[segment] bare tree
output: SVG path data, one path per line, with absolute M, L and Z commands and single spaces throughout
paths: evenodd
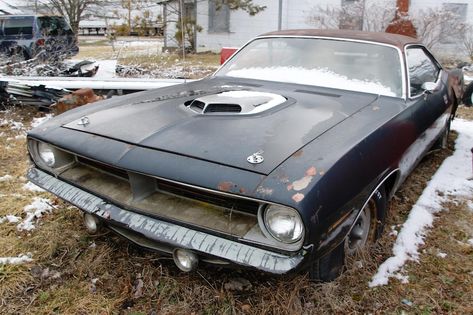
M 417 30 L 418 38 L 429 48 L 433 48 L 440 43 L 460 43 L 462 37 L 465 33 L 467 27 L 466 23 L 462 23 L 458 15 L 451 11 L 440 8 L 421 10 L 416 13 L 413 18 L 413 22 Z
M 92 0 L 49 0 L 41 2 L 46 9 L 46 10 L 55 14 L 59 14 L 65 16 L 68 20 L 75 34 L 77 34 L 79 29 L 79 24 L 85 13 L 87 8 L 95 4 L 99 4 L 103 5 L 106 1 Z
M 113 15 L 118 18 L 125 21 L 125 23 L 121 25 L 115 25 L 115 29 L 118 31 L 119 35 L 128 35 L 132 32 L 137 32 L 141 35 L 148 35 L 157 32 L 156 28 L 157 24 L 161 22 L 162 16 L 153 11 L 156 7 L 156 1 L 150 0 L 121 0 L 117 6 L 117 8 L 112 11 Z
M 216 6 L 218 10 L 222 5 L 228 5 L 231 11 L 232 10 L 242 10 L 246 12 L 250 15 L 253 16 L 264 10 L 266 6 L 257 5 L 253 3 L 253 0 L 215 0 Z
M 472 62 L 473 62 L 473 25 L 467 25 L 465 28 L 465 30 L 463 38 L 463 43 L 462 41 L 465 50 L 469 57 Z
M 396 9 L 395 4 L 391 1 L 384 0 L 382 1 L 374 1 L 360 0 L 340 5 L 342 6 L 325 6 L 327 7 L 318 6 L 314 7 L 307 19 L 307 22 L 319 28 L 342 29 L 349 29 L 371 31 L 384 31 L 389 23 L 395 15 Z

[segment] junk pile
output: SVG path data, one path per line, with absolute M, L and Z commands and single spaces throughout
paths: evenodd
M 66 89 L 51 87 L 43 85 L 37 85 L 20 83 L 4 81 L 0 81 L 0 105 L 34 106 L 43 111 L 49 111 L 54 110 L 58 114 L 79 106 L 94 102 L 104 98 L 96 95 L 91 88 L 83 88 L 72 92 Z
M 72 61 L 68 60 L 62 61 L 43 63 L 39 63 L 37 59 L 30 59 L 30 60 L 13 63 L 9 62 L 0 65 L 0 74 L 11 76 L 24 76 L 67 77 L 93 77 L 97 72 L 100 66 L 94 61 L 87 60 L 77 61 Z
M 37 109 L 45 109 L 55 103 L 65 95 L 71 93 L 68 90 L 59 88 L 49 87 L 42 85 L 25 84 L 8 81 L 0 81 L 0 104 L 5 105 L 22 105 L 39 107 Z
M 56 114 L 60 114 L 66 111 L 74 108 L 80 106 L 98 101 L 104 99 L 104 97 L 96 95 L 92 89 L 88 88 L 84 88 L 75 91 L 65 96 L 58 100 L 54 106 Z

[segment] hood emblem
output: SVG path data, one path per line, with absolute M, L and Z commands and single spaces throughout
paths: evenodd
M 263 151 L 262 150 L 255 153 L 254 153 L 247 158 L 247 161 L 252 164 L 259 164 L 263 162 L 264 160 L 263 153 L 265 152 Z
M 86 116 L 82 117 L 81 117 L 79 122 L 76 124 L 79 125 L 86 127 L 89 123 L 90 125 L 90 121 L 88 117 Z

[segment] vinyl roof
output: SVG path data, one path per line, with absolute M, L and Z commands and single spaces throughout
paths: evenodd
M 402 49 L 407 44 L 417 44 L 421 42 L 415 38 L 398 34 L 375 32 L 356 31 L 348 30 L 332 30 L 310 29 L 296 29 L 292 30 L 286 30 L 266 33 L 259 36 L 276 36 L 280 35 L 285 36 L 306 36 L 323 37 L 342 38 L 356 40 L 361 40 L 382 43 L 396 46 Z

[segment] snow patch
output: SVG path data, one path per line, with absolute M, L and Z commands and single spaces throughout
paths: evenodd
M 0 177 L 0 182 L 4 182 L 12 180 L 14 177 L 8 174 Z
M 7 221 L 10 223 L 18 223 L 21 219 L 21 218 L 14 215 L 7 215 L 3 217 L 0 217 L 0 224 L 1 224 Z
M 33 119 L 30 126 L 33 128 L 37 127 L 47 121 L 54 117 L 54 115 L 52 114 L 46 114 L 44 117 L 34 118 Z
M 4 118 L 0 119 L 0 127 L 3 126 L 9 126 L 11 130 L 15 130 L 17 131 L 25 129 L 23 123 L 19 122 L 9 119 L 2 119 Z
M 466 242 L 471 246 L 473 246 L 473 237 L 472 239 L 470 239 Z
M 438 252 L 440 253 L 437 253 L 437 257 L 442 258 L 448 257 L 447 256 L 447 254 L 442 252 Z
M 402 268 L 408 260 L 418 261 L 419 256 L 418 247 L 423 244 L 428 228 L 432 226 L 435 214 L 443 210 L 441 203 L 449 198 L 467 197 L 473 195 L 473 181 L 470 181 L 465 177 L 471 175 L 471 154 L 470 150 L 473 142 L 473 122 L 456 119 L 452 124 L 452 129 L 457 131 L 459 135 L 456 141 L 455 152 L 444 161 L 432 178 L 414 206 L 411 211 L 399 234 L 393 247 L 393 256 L 387 259 L 384 263 L 380 265 L 377 272 L 369 283 L 369 287 L 373 287 L 382 285 L 386 285 L 391 277 L 404 277 Z
M 46 191 L 42 188 L 38 186 L 31 182 L 27 182 L 22 188 L 25 190 L 28 190 L 34 192 L 44 192 Z
M 25 255 L 23 254 L 21 254 L 17 257 L 0 257 L 0 265 L 12 264 L 16 265 L 25 263 L 33 261 L 31 253 L 29 253 Z
M 35 229 L 34 220 L 42 217 L 44 213 L 49 213 L 54 209 L 51 205 L 51 200 L 43 198 L 35 197 L 32 203 L 24 207 L 24 211 L 26 214 L 26 218 L 22 222 L 17 225 L 17 229 L 20 231 L 24 230 L 29 231 Z
M 227 71 L 226 76 L 247 78 L 272 81 L 293 83 L 325 87 L 342 89 L 389 96 L 396 96 L 396 93 L 392 91 L 389 87 L 384 86 L 378 82 L 365 81 L 354 79 L 350 79 L 346 76 L 340 75 L 326 69 L 307 69 L 300 67 L 265 67 L 259 68 L 253 67 L 249 68 Z
M 469 210 L 473 212 L 473 201 L 469 200 L 468 201 L 467 203 Z

